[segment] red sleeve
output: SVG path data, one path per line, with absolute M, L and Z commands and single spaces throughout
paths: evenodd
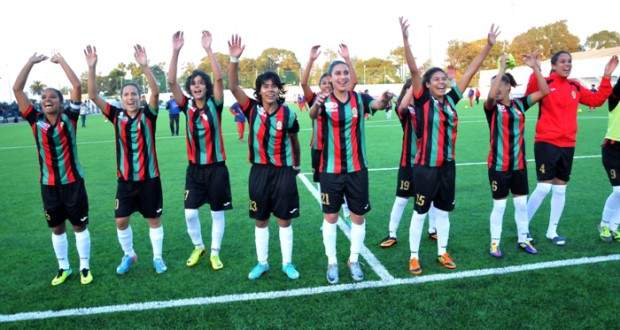
M 593 92 L 584 87 L 585 86 L 580 85 L 579 102 L 582 104 L 590 106 L 595 107 L 601 106 L 607 99 L 612 92 L 612 88 L 609 77 L 603 77 L 598 88 L 598 92 Z
M 30 104 L 24 113 L 20 113 L 22 117 L 28 121 L 31 126 L 35 124 L 37 119 L 37 112 L 32 104 Z
M 530 76 L 525 93 L 525 96 L 529 95 L 539 90 L 538 87 L 537 83 L 537 79 L 534 73 L 533 72 Z
M 310 106 L 313 105 L 310 103 L 312 103 L 316 95 L 316 93 L 312 93 L 314 92 L 310 93 L 306 93 L 304 94 L 304 98 L 307 104 Z
M 251 109 L 256 103 L 257 102 L 250 98 L 247 98 L 247 100 L 245 104 L 240 104 L 241 109 L 243 113 L 246 117 L 249 117 L 249 113 Z
M 180 110 L 184 112 L 186 111 L 186 107 L 188 103 L 188 98 L 184 95 L 183 95 L 181 104 L 177 104 Z

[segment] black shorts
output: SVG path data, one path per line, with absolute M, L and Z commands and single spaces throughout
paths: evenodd
M 405 198 L 413 197 L 413 167 L 400 167 L 398 171 L 397 186 L 396 192 L 396 196 L 400 197 Z
M 437 208 L 448 212 L 453 210 L 455 205 L 455 166 L 454 162 L 446 162 L 442 167 L 432 167 L 415 165 L 413 168 L 413 192 L 415 200 L 414 209 L 420 214 L 425 214 L 430 209 L 431 203 Z
M 348 207 L 351 212 L 358 215 L 365 215 L 371 208 L 369 199 L 368 180 L 368 173 L 367 169 L 363 169 L 355 172 L 338 174 L 328 173 L 321 173 L 320 179 L 322 211 L 327 214 L 338 213 L 344 201 L 344 197 L 346 197 Z
M 60 225 L 67 219 L 75 226 L 83 226 L 89 223 L 88 215 L 89 207 L 87 194 L 83 178 L 72 183 L 61 185 L 41 185 L 41 192 L 45 216 L 47 223 L 50 228 Z
M 160 178 L 156 177 L 140 181 L 128 181 L 118 180 L 115 204 L 115 218 L 127 217 L 136 211 L 140 212 L 144 218 L 157 218 L 162 215 L 163 203 L 162 190 Z
M 184 203 L 185 209 L 197 209 L 206 203 L 210 204 L 211 211 L 219 211 L 232 209 L 232 204 L 229 174 L 227 167 L 223 161 L 208 165 L 201 165 L 189 164 L 186 171 L 186 177 Z
M 612 186 L 620 186 L 620 142 L 611 140 L 605 139 L 602 146 L 602 161 L 607 174 L 609 179 Z
M 313 181 L 316 182 L 320 182 L 320 174 L 319 169 L 320 165 L 320 161 L 322 150 L 312 149 L 311 150 L 311 157 L 313 172 Z
M 258 220 L 267 220 L 271 214 L 280 219 L 288 220 L 299 217 L 299 198 L 296 179 L 297 172 L 290 167 L 278 167 L 271 165 L 265 165 L 253 164 L 250 171 L 249 180 L 249 217 Z
M 526 168 L 522 170 L 498 171 L 489 168 L 488 173 L 489 181 L 493 199 L 503 199 L 507 197 L 510 191 L 513 195 L 527 195 L 529 191 L 527 172 Z
M 575 147 L 560 147 L 544 142 L 536 142 L 534 146 L 537 178 L 538 181 L 547 181 L 556 178 L 568 182 L 570 178 Z

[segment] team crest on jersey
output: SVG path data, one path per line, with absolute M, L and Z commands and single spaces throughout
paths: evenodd
M 338 105 L 334 102 L 329 101 L 331 102 L 327 102 L 323 105 L 325 105 L 325 111 L 328 113 L 337 112 L 338 110 Z
M 576 99 L 576 92 L 573 90 L 571 93 L 572 98 L 575 99 Z
M 279 121 L 279 119 L 276 123 L 276 128 L 278 131 L 282 130 L 283 126 L 283 125 L 282 121 Z
M 506 109 L 504 105 L 499 104 L 498 107 L 498 111 L 501 112 L 506 112 Z
M 355 107 L 353 107 L 352 110 L 352 116 L 355 118 L 359 117 L 358 116 L 358 109 Z

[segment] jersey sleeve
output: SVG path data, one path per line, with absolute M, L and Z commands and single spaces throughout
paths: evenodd
M 156 120 L 158 115 L 158 108 L 157 110 L 151 109 L 152 108 L 148 105 L 145 105 L 143 109 L 144 112 L 146 116 L 152 120 Z
M 26 110 L 25 112 L 21 113 L 22 116 L 30 125 L 31 126 L 35 124 L 37 120 L 38 115 L 38 111 L 36 110 L 32 104 L 30 104 Z
M 463 96 L 462 93 L 458 87 L 459 86 L 455 84 L 451 86 L 451 90 L 448 92 L 446 96 L 450 98 L 452 101 L 455 108 L 454 110 L 456 110 L 456 104 L 461 100 Z
M 590 106 L 595 107 L 601 106 L 607 99 L 612 92 L 612 89 L 609 77 L 604 77 L 601 81 L 597 92 L 593 92 L 581 85 L 577 83 L 579 87 L 579 103 Z
M 120 109 L 116 107 L 109 103 L 106 103 L 106 110 L 108 111 L 104 111 L 104 114 L 109 121 L 110 119 L 110 122 L 115 123 L 116 118 Z
M 522 104 L 523 108 L 522 110 L 525 112 L 526 111 L 532 107 L 532 106 L 536 103 L 532 101 L 531 95 L 527 95 L 516 99 L 517 100 Z
M 73 121 L 77 121 L 79 119 L 81 107 L 81 102 L 76 102 L 70 101 L 69 104 L 64 110 L 69 119 Z
M 215 106 L 217 112 L 221 114 L 221 113 L 223 110 L 223 97 L 222 100 L 218 100 L 211 96 L 211 98 Z
M 249 114 L 251 109 L 257 104 L 257 101 L 251 98 L 247 98 L 247 102 L 244 104 L 240 104 L 241 109 L 246 118 L 249 118 Z
M 180 111 L 186 114 L 188 108 L 191 100 L 184 95 L 183 95 L 181 103 L 177 105 Z
M 362 103 L 364 107 L 364 112 L 374 114 L 375 111 L 376 113 L 376 110 L 371 108 L 370 106 L 374 98 L 367 94 L 363 93 L 360 94 Z

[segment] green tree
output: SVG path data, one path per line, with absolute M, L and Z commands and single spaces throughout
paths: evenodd
M 284 83 L 289 84 L 299 84 L 301 66 L 294 53 L 290 50 L 275 48 L 269 48 L 264 50 L 256 60 L 256 67 L 259 72 L 272 71 L 279 73 L 280 76 Z
M 616 47 L 620 46 L 620 33 L 613 31 L 603 30 L 589 36 L 586 40 L 585 47 L 589 49 L 599 49 Z
M 216 60 L 220 66 L 224 86 L 228 86 L 228 81 L 227 70 L 229 63 L 229 55 L 223 53 L 215 52 L 214 53 Z M 198 65 L 197 69 L 204 71 L 206 73 L 213 79 L 213 71 L 211 67 L 211 63 L 209 57 L 205 56 Z
M 375 57 L 365 60 L 357 60 L 354 64 L 359 82 L 363 84 L 371 84 L 392 83 L 401 81 L 396 67 L 392 61 Z
M 255 82 L 257 74 L 257 68 L 255 59 L 248 58 L 244 58 L 240 60 L 239 67 L 239 83 L 242 87 L 246 88 L 250 88 L 254 87 Z
M 30 90 L 33 95 L 41 95 L 44 89 L 48 87 L 45 84 L 38 80 L 36 80 L 32 82 L 32 83 L 29 87 Z
M 580 42 L 578 37 L 570 33 L 566 24 L 566 19 L 543 26 L 531 28 L 527 31 L 515 37 L 510 45 L 509 50 L 515 57 L 518 65 L 523 64 L 521 55 L 529 53 L 537 49 L 541 50 L 541 54 L 543 58 L 548 58 L 553 54 L 561 50 L 572 52 L 581 50 Z
M 447 54 L 448 55 L 447 64 L 454 66 L 456 70 L 456 79 L 458 80 L 476 56 L 478 56 L 487 43 L 487 38 L 468 42 L 453 40 L 449 41 L 448 45 Z M 482 64 L 481 69 L 489 69 L 497 67 L 497 60 L 508 46 L 507 41 L 499 41 L 491 50 L 489 55 Z M 478 82 L 478 74 L 472 80 L 471 84 L 475 86 Z

